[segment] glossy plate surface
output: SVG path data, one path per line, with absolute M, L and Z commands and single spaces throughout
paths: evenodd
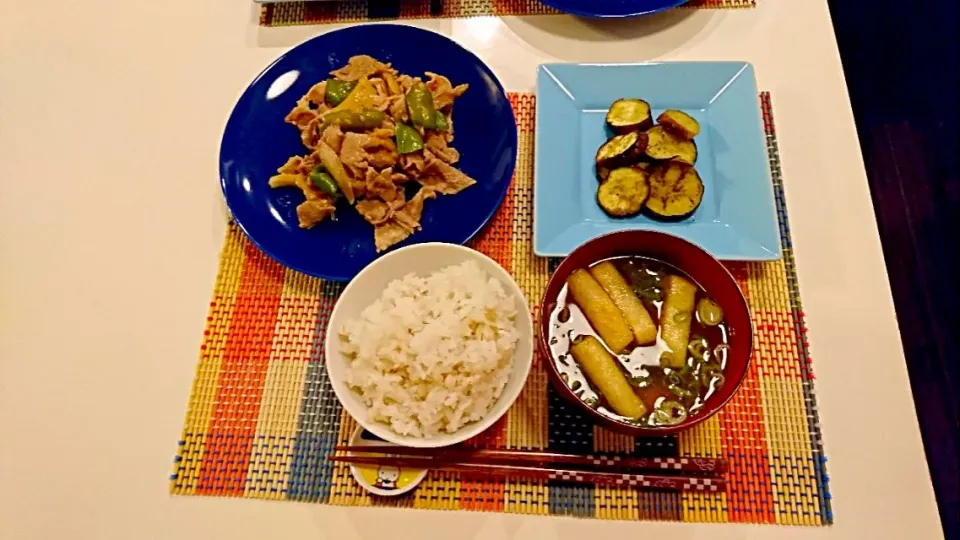
M 461 161 L 456 165 L 479 183 L 454 196 L 442 196 L 426 202 L 420 230 L 395 247 L 424 242 L 466 243 L 495 213 L 507 190 L 516 163 L 517 135 L 513 112 L 503 88 L 489 68 L 474 55 L 450 39 L 432 32 L 403 25 L 371 24 L 332 31 L 298 45 L 269 66 L 246 89 L 233 110 L 223 136 L 220 155 L 221 183 L 228 207 L 239 225 L 259 248 L 284 265 L 313 276 L 346 282 L 377 257 L 374 245 L 372 227 L 342 202 L 338 208 L 336 222 L 327 220 L 309 230 L 299 229 L 296 208 L 304 199 L 298 188 L 269 189 L 268 179 L 290 156 L 306 154 L 297 129 L 283 119 L 312 85 L 329 77 L 329 72 L 345 64 L 351 56 L 365 54 L 391 64 L 402 73 L 423 77 L 426 70 L 447 76 L 453 84 L 469 83 L 470 89 L 454 103 L 455 141 L 451 144 L 461 152 Z
M 780 257 L 780 240 L 755 76 L 752 64 L 741 62 L 677 62 L 640 64 L 544 64 L 538 68 L 535 174 L 534 251 L 539 256 L 565 256 L 582 243 L 602 234 L 623 229 L 663 231 L 700 245 L 717 258 L 728 260 L 774 260 Z M 609 104 L 621 97 L 638 97 L 650 103 L 655 117 L 665 109 L 681 109 L 697 119 L 703 131 L 695 138 L 699 153 L 696 167 L 705 185 L 704 199 L 697 211 L 688 219 L 667 224 L 642 216 L 618 219 L 607 216 L 596 202 L 595 151 L 609 137 L 604 120 Z

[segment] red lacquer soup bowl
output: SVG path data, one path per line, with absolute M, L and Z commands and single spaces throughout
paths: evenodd
M 686 430 L 717 413 L 735 394 L 747 372 L 752 352 L 753 329 L 749 308 L 737 282 L 724 265 L 697 245 L 676 236 L 654 231 L 629 230 L 610 233 L 589 241 L 574 250 L 560 265 L 551 277 L 541 302 L 539 320 L 539 348 L 546 359 L 547 371 L 554 386 L 562 396 L 598 423 L 618 432 L 636 436 L 659 436 Z M 609 258 L 625 256 L 650 258 L 674 266 L 691 278 L 713 299 L 721 306 L 728 334 L 727 343 L 729 347 L 724 372 L 725 383 L 710 395 L 704 404 L 680 423 L 667 426 L 643 426 L 616 419 L 597 410 L 578 398 L 561 377 L 549 345 L 551 314 L 556 307 L 558 297 L 572 272 Z

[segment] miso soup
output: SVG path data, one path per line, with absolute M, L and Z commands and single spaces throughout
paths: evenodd
M 694 280 L 675 267 L 649 258 L 632 256 L 608 259 L 572 273 L 560 293 L 550 319 L 549 343 L 552 358 L 563 380 L 579 399 L 608 417 L 643 426 L 665 426 L 679 424 L 697 412 L 711 395 L 724 385 L 724 371 L 727 361 L 729 336 L 722 309 Z

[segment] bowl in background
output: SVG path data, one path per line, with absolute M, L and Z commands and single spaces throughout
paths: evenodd
M 611 18 L 625 18 L 649 15 L 685 4 L 690 0 L 595 0 L 591 1 L 579 0 L 544 0 L 545 4 L 567 13 L 584 17 Z
M 477 251 L 458 245 L 439 243 L 427 243 L 408 246 L 384 255 L 361 271 L 345 288 L 331 314 L 325 338 L 324 347 L 327 371 L 336 396 L 344 408 L 363 428 L 384 440 L 395 444 L 410 447 L 431 448 L 453 445 L 480 434 L 502 417 L 514 402 L 524 386 L 532 364 L 534 343 L 532 317 L 524 294 L 508 272 L 492 259 Z M 457 432 L 433 437 L 417 437 L 401 435 L 395 432 L 387 425 L 368 418 L 368 407 L 356 392 L 345 384 L 348 361 L 340 352 L 340 330 L 346 321 L 357 318 L 361 312 L 379 298 L 389 283 L 412 273 L 424 276 L 448 266 L 459 264 L 467 261 L 474 261 L 490 277 L 501 282 L 509 295 L 514 298 L 518 308 L 517 327 L 519 338 L 516 348 L 510 378 L 499 399 L 483 419 L 463 426 Z
M 636 436 L 659 436 L 685 430 L 705 420 L 720 410 L 735 394 L 747 372 L 752 351 L 753 330 L 749 307 L 735 279 L 721 263 L 699 246 L 676 236 L 656 231 L 624 230 L 600 236 L 581 245 L 566 257 L 551 277 L 541 302 L 538 329 L 540 351 L 549 359 L 546 363 L 548 376 L 559 393 L 598 423 L 618 432 Z M 576 269 L 588 267 L 602 260 L 620 256 L 644 256 L 670 264 L 683 271 L 696 282 L 722 307 L 729 334 L 729 349 L 724 375 L 726 383 L 711 395 L 701 408 L 681 423 L 669 426 L 637 426 L 605 415 L 589 406 L 576 396 L 561 378 L 549 346 L 550 316 L 556 306 L 557 299 L 569 276 Z

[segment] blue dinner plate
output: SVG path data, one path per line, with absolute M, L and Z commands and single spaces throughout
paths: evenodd
M 309 275 L 346 282 L 376 258 L 372 227 L 342 201 L 337 208 L 337 221 L 325 220 L 311 229 L 299 229 L 296 208 L 304 199 L 299 188 L 270 188 L 267 181 L 289 157 L 308 153 L 296 128 L 283 119 L 310 87 L 329 77 L 329 72 L 346 64 L 351 56 L 364 54 L 392 64 L 399 72 L 423 77 L 425 70 L 447 76 L 454 85 L 468 83 L 470 88 L 454 104 L 455 139 L 452 145 L 461 152 L 461 160 L 456 166 L 478 183 L 454 196 L 442 196 L 426 201 L 421 223 L 423 228 L 395 247 L 424 242 L 466 243 L 490 220 L 504 198 L 517 160 L 517 130 L 511 106 L 503 88 L 489 68 L 470 52 L 441 34 L 403 25 L 371 24 L 332 31 L 300 44 L 276 60 L 252 82 L 239 99 L 227 123 L 221 144 L 220 159 L 221 185 L 229 208 L 239 226 L 258 247 L 282 264 Z
M 556 0 L 541 0 L 546 4 L 564 12 L 587 17 L 598 17 L 621 18 L 647 15 L 679 6 L 688 2 L 688 0 Z
M 698 244 L 718 258 L 729 260 L 775 260 L 781 256 L 779 231 L 754 68 L 745 62 L 673 62 L 637 64 L 547 64 L 538 67 L 534 197 L 534 252 L 540 256 L 564 256 L 584 242 L 602 234 L 621 229 L 656 230 L 676 235 Z M 701 205 L 691 217 L 677 222 L 660 222 L 641 215 L 629 218 L 611 218 L 596 203 L 597 180 L 593 161 L 598 148 L 610 135 L 605 125 L 605 113 L 613 101 L 626 97 L 645 99 L 651 105 L 655 119 L 664 109 L 681 109 L 701 123 L 701 132 L 695 139 L 698 149 L 696 168 L 706 188 Z

